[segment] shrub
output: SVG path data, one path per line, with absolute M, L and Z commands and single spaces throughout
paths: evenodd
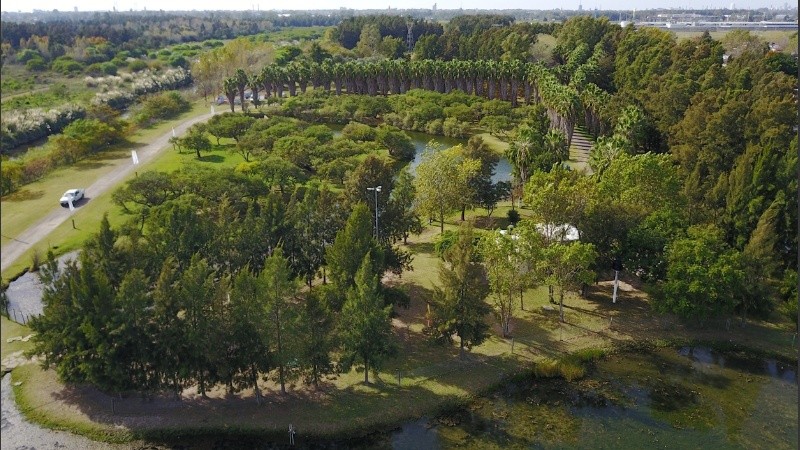
M 17 53 L 16 59 L 20 63 L 26 63 L 33 59 L 43 59 L 39 52 L 31 49 L 24 49 Z
M 367 125 L 356 122 L 350 122 L 342 129 L 342 137 L 348 139 L 355 141 L 374 141 L 377 136 L 375 129 Z
M 106 75 L 116 75 L 117 73 L 117 65 L 116 65 L 112 62 L 104 62 L 106 63 L 101 63 L 100 67 L 103 74 Z
M 132 72 L 140 72 L 147 69 L 149 67 L 147 63 L 145 61 L 138 59 L 136 59 L 128 64 L 128 69 Z
M 542 361 L 535 363 L 533 372 L 535 377 L 540 378 L 553 378 L 560 375 L 559 369 L 559 365 L 558 361 L 548 358 L 547 358 Z
M 434 248 L 436 253 L 439 258 L 442 258 L 445 252 L 457 242 L 458 236 L 456 232 L 452 230 L 446 230 L 438 236 L 435 240 L 434 244 Z
M 94 77 L 98 77 L 103 75 L 104 74 L 102 65 L 99 63 L 93 63 L 86 67 L 85 72 L 89 75 Z
M 426 126 L 424 131 L 429 134 L 436 135 L 442 135 L 443 129 L 443 121 L 440 119 L 435 119 L 429 122 L 428 122 Z
M 570 382 L 583 378 L 586 374 L 586 370 L 584 366 L 579 362 L 572 359 L 568 357 L 569 358 L 562 359 L 558 364 L 558 370 L 563 378 L 567 381 Z
M 22 183 L 23 179 L 23 164 L 19 161 L 8 161 L 4 160 L 0 166 L 0 196 L 5 196 L 17 190 Z
M 510 224 L 515 225 L 520 220 L 520 216 L 519 212 L 515 209 L 511 209 L 513 210 L 509 210 L 507 214 L 507 218 Z
M 444 115 L 448 118 L 453 118 L 459 121 L 464 122 L 469 122 L 475 120 L 475 113 L 473 109 L 462 103 L 456 103 L 451 106 L 443 108 Z
M 415 157 L 416 149 L 407 134 L 395 127 L 387 125 L 383 125 L 377 129 L 377 141 L 387 148 L 391 156 L 396 159 L 410 161 Z
M 191 106 L 189 102 L 182 97 L 177 91 L 172 91 L 150 96 L 142 102 L 142 107 L 138 114 L 135 115 L 134 120 L 138 125 L 148 125 L 157 120 L 170 118 L 188 110 Z
M 43 71 L 46 69 L 46 65 L 43 59 L 39 57 L 28 60 L 25 64 L 27 70 L 35 72 Z
M 51 65 L 51 70 L 66 75 L 68 75 L 82 72 L 84 70 L 84 66 L 80 62 L 76 61 L 72 58 L 67 56 L 61 56 L 54 61 Z
M 469 125 L 465 122 L 461 122 L 454 118 L 451 117 L 444 120 L 442 127 L 442 131 L 445 136 L 458 138 L 462 138 L 466 136 Z

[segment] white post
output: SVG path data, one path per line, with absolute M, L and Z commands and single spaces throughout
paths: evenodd
M 174 127 L 172 129 L 172 137 L 176 137 L 176 133 Z
M 617 298 L 618 282 L 618 275 L 619 271 L 615 269 L 615 276 L 613 292 L 613 303 L 616 303 Z

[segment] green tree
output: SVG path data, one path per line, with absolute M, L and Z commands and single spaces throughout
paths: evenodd
M 489 289 L 485 271 L 477 259 L 477 251 L 474 244 L 475 237 L 471 226 L 463 225 L 459 231 L 456 242 L 444 252 L 444 257 L 439 268 L 439 286 L 434 286 L 432 317 L 432 327 L 437 336 L 448 342 L 452 341 L 453 334 L 459 338 L 459 354 L 463 357 L 464 349 L 469 349 L 484 342 L 488 336 L 489 325 L 485 319 L 491 310 L 485 302 Z
M 341 293 L 347 292 L 355 282 L 357 272 L 362 264 L 365 257 L 369 256 L 372 261 L 369 266 L 377 275 L 381 265 L 381 259 L 380 252 L 372 236 L 372 218 L 366 205 L 362 203 L 357 203 L 343 228 L 338 232 L 332 246 L 328 247 L 326 254 L 326 261 L 328 265 L 331 280 Z
M 668 270 L 657 305 L 660 310 L 675 313 L 686 318 L 693 318 L 704 321 L 711 316 L 730 313 L 734 308 L 745 278 L 745 273 L 741 253 L 729 247 L 724 241 L 720 230 L 713 226 L 693 226 L 688 229 L 688 236 L 674 241 L 669 245 L 667 252 Z
M 428 148 L 423 155 L 422 160 L 416 170 L 415 186 L 417 191 L 417 209 L 422 216 L 437 217 L 440 223 L 440 231 L 444 232 L 444 219 L 445 215 L 457 210 L 465 193 L 469 192 L 469 181 L 480 169 L 480 161 L 464 157 L 461 147 L 459 146 L 437 152 Z
M 261 374 L 269 372 L 272 367 L 271 336 L 271 324 L 266 312 L 268 308 L 265 294 L 258 279 L 246 268 L 239 271 L 232 282 L 228 307 L 227 339 L 230 344 L 225 360 L 230 376 L 230 381 L 237 389 L 253 389 L 258 405 L 263 400 L 258 382 Z
M 265 261 L 264 268 L 259 276 L 260 287 L 266 300 L 266 313 L 271 323 L 271 329 L 274 334 L 270 340 L 275 343 L 273 354 L 273 359 L 279 370 L 278 378 L 282 394 L 286 393 L 285 384 L 287 376 L 287 365 L 292 358 L 289 352 L 291 345 L 288 341 L 294 334 L 295 320 L 295 314 L 291 307 L 294 298 L 297 292 L 297 285 L 291 274 L 288 262 L 283 256 L 280 247 Z
M 238 143 L 241 137 L 252 127 L 256 120 L 255 118 L 242 114 L 228 113 L 224 113 L 213 116 L 207 123 L 207 131 L 217 139 L 217 143 L 219 146 L 219 139 L 224 137 L 233 139 Z
M 341 312 L 338 333 L 340 337 L 342 354 L 340 363 L 343 370 L 349 370 L 357 361 L 361 362 L 364 372 L 364 382 L 369 384 L 369 370 L 378 371 L 384 360 L 394 354 L 395 346 L 392 340 L 391 312 L 392 306 L 384 306 L 384 300 L 379 289 L 379 278 L 375 273 L 370 256 L 365 255 L 355 277 L 354 285 L 348 290 L 347 297 Z
M 328 303 L 334 302 L 335 294 L 327 285 L 311 290 L 305 296 L 305 302 L 300 313 L 298 333 L 301 369 L 307 384 L 312 384 L 318 389 L 321 378 L 334 372 L 335 368 L 331 357 L 335 343 L 335 321 Z
M 559 310 L 560 320 L 564 322 L 563 300 L 565 291 L 579 291 L 582 285 L 592 283 L 596 274 L 591 270 L 596 258 L 596 253 L 592 244 L 576 242 L 570 243 L 554 242 L 544 248 L 541 263 L 546 274 L 546 281 L 557 290 L 559 298 Z
M 184 137 L 180 138 L 180 145 L 196 152 L 197 159 L 201 159 L 201 152 L 206 152 L 211 150 L 211 143 L 202 128 L 193 127 L 192 126 Z
M 198 392 L 206 399 L 206 390 L 216 382 L 217 361 L 223 354 L 218 323 L 221 312 L 221 293 L 220 284 L 214 281 L 214 272 L 199 254 L 194 254 L 186 270 L 181 274 L 177 284 L 177 293 L 182 313 L 180 319 L 184 322 L 182 340 L 186 351 L 181 362 L 183 367 L 198 383 Z

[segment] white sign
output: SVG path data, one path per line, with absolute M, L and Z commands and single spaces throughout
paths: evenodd
M 176 137 L 176 133 L 174 127 L 172 129 L 172 137 Z
M 135 150 L 132 150 L 132 156 L 133 164 L 135 165 L 139 164 L 139 161 L 137 153 Z

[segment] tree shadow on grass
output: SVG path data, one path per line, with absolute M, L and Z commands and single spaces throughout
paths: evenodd
M 199 158 L 199 161 L 206 163 L 210 163 L 215 164 L 223 163 L 225 161 L 225 157 L 220 155 L 204 155 Z
M 16 202 L 21 202 L 29 200 L 33 200 L 41 198 L 44 194 L 44 190 L 38 190 L 34 191 L 26 188 L 20 190 L 6 196 L 2 198 L 3 201 Z
M 406 245 L 413 254 L 428 254 L 435 255 L 435 247 L 433 243 L 429 242 L 411 242 Z

